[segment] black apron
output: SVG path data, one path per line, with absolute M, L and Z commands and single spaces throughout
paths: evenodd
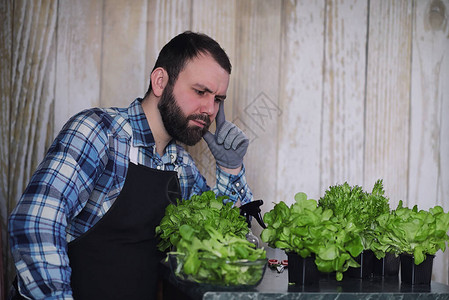
M 115 299 L 125 300 L 156 299 L 158 274 L 158 266 L 163 254 L 157 250 L 157 239 L 155 235 L 155 228 L 160 222 L 165 213 L 166 206 L 170 203 L 181 197 L 177 173 L 173 171 L 162 171 L 135 164 L 130 162 L 124 186 L 119 196 L 109 210 L 91 229 L 68 245 L 68 254 L 72 270 L 71 283 L 74 299 L 111 300 Z

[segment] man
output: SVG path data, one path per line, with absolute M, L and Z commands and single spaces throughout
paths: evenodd
M 252 194 L 246 183 L 242 161 L 248 146 L 248 140 L 241 130 L 225 119 L 223 107 L 232 67 L 226 54 L 216 41 L 205 35 L 185 32 L 172 39 L 161 51 L 151 74 L 150 86 L 144 98 L 135 100 L 128 108 L 92 109 L 86 110 L 72 117 L 58 135 L 30 182 L 9 220 L 11 248 L 17 271 L 19 291 L 23 296 L 34 299 L 154 299 L 156 292 L 157 266 L 162 256 L 156 249 L 155 228 L 159 223 L 169 202 L 181 197 L 185 199 L 210 189 L 191 157 L 176 141 L 194 146 L 203 136 L 217 162 L 217 183 L 213 190 L 219 195 L 229 195 L 229 200 L 238 205 L 252 201 Z M 214 135 L 207 130 L 215 118 L 217 127 Z

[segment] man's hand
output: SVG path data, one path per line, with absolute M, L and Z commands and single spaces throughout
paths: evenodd
M 243 158 L 246 153 L 249 143 L 249 141 L 245 134 L 234 124 L 225 120 L 225 116 L 223 104 L 224 101 L 221 101 L 216 118 L 216 129 L 215 134 L 208 132 L 203 136 L 218 164 L 224 168 L 233 169 L 241 167 L 243 162 Z

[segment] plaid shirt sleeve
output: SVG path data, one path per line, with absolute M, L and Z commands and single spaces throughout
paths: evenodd
M 229 197 L 228 201 L 232 201 L 235 205 L 239 199 L 242 205 L 247 203 L 253 201 L 253 195 L 246 181 L 245 172 L 245 168 L 242 164 L 242 170 L 236 175 L 232 175 L 225 172 L 217 165 L 216 170 L 216 177 L 217 179 L 216 184 L 213 190 L 218 195 L 225 195 Z
M 212 190 L 213 190 L 216 195 L 229 197 L 228 202 L 230 201 L 236 203 L 240 200 L 241 204 L 245 204 L 249 202 L 253 201 L 253 195 L 246 181 L 244 164 L 242 170 L 236 175 L 229 174 L 225 172 L 217 165 L 216 168 L 216 183 Z M 178 171 L 178 177 L 180 182 L 183 198 L 188 199 L 193 195 L 200 194 L 211 189 L 208 185 L 205 178 L 201 174 L 196 165 L 193 159 L 188 152 L 184 150 L 181 146 L 178 146 L 177 151 L 182 158 L 181 161 L 181 167 Z
M 100 122 L 101 114 L 96 114 L 92 110 L 74 116 L 65 126 L 53 143 L 44 159 L 32 177 L 30 182 L 16 207 L 9 218 L 9 228 L 11 249 L 18 273 L 19 278 L 19 289 L 25 296 L 35 299 L 72 299 L 70 283 L 70 277 L 71 271 L 67 254 L 66 227 L 68 222 L 85 204 L 97 178 L 103 171 L 108 160 L 107 147 L 107 136 Z

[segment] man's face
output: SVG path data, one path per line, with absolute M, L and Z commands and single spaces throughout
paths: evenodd
M 171 137 L 183 143 L 191 146 L 198 143 L 207 130 L 214 119 L 218 111 L 220 101 L 224 101 L 229 82 L 229 74 L 215 62 L 213 58 L 208 55 L 201 55 L 186 64 L 185 68 L 180 72 L 174 86 L 167 85 L 162 94 L 158 107 L 160 111 L 165 128 Z
M 187 116 L 185 116 L 173 95 L 173 86 L 167 86 L 164 90 L 158 105 L 165 128 L 171 137 L 181 142 L 190 146 L 195 145 L 202 137 L 208 129 L 212 121 L 207 117 L 201 114 L 194 114 Z M 189 121 L 191 120 L 204 123 L 203 127 L 193 125 L 189 126 Z

